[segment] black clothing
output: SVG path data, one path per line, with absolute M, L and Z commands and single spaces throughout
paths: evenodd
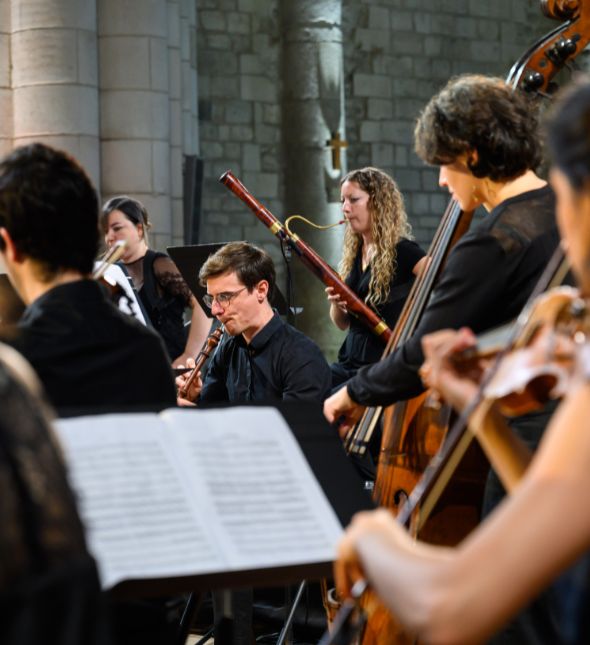
M 163 338 L 169 358 L 173 361 L 184 352 L 188 335 L 187 329 L 184 325 L 184 311 L 191 303 L 191 292 L 171 258 L 166 254 L 148 249 L 144 256 L 133 262 L 122 265 L 129 274 L 136 289 L 142 305 L 152 325 Z
M 52 404 L 61 412 L 70 408 L 95 412 L 105 407 L 116 408 L 153 409 L 176 405 L 174 379 L 161 340 L 155 332 L 145 327 L 133 318 L 122 313 L 108 300 L 100 285 L 94 280 L 80 280 L 51 288 L 27 307 L 18 325 L 18 336 L 8 341 L 30 362 L 37 373 Z
M 254 337 L 248 346 L 242 336 L 224 337 L 213 357 L 205 377 L 199 403 L 228 401 L 233 403 L 249 401 L 270 402 L 284 400 L 308 400 L 323 401 L 330 392 L 330 374 L 328 366 L 317 345 L 302 333 L 284 322 L 276 313 L 271 320 Z
M 0 361 L 0 486 L 3 494 L 0 509 L 0 642 L 4 645 L 30 645 L 34 643 L 58 643 L 62 645 L 104 645 L 110 641 L 106 626 L 96 567 L 86 548 L 82 527 L 58 448 L 54 444 L 48 423 L 42 412 L 42 404 Z
M 199 403 L 229 402 L 234 403 L 250 401 L 270 403 L 284 401 L 306 400 L 322 402 L 330 392 L 331 384 L 330 369 L 317 345 L 302 333 L 286 323 L 276 314 L 255 336 L 248 345 L 242 335 L 222 339 L 211 361 L 205 377 Z M 252 641 L 252 613 L 253 593 L 251 589 L 242 589 L 235 591 L 213 593 L 215 624 L 214 640 L 219 645 L 250 645 Z
M 336 386 L 352 377 L 360 367 L 379 361 L 385 348 L 383 341 L 356 318 L 351 315 L 349 331 L 338 353 L 338 362 L 331 365 L 333 381 L 331 385 Z M 414 281 L 413 267 L 426 254 L 416 242 L 406 239 L 401 239 L 396 246 L 395 272 L 389 286 L 389 295 L 386 302 L 377 306 L 375 310 L 391 329 L 395 326 Z M 362 265 L 362 251 L 359 249 L 351 270 L 345 282 L 363 302 L 368 294 L 371 275 L 371 264 L 363 272 Z
M 357 402 L 372 405 L 388 404 L 415 396 L 424 390 L 417 372 L 423 361 L 421 338 L 426 334 L 440 329 L 466 326 L 479 333 L 508 322 L 517 317 L 558 245 L 559 237 L 555 222 L 555 197 L 548 186 L 507 199 L 491 211 L 483 221 L 461 239 L 451 252 L 429 304 L 413 336 L 386 359 L 373 366 L 361 369 L 348 384 L 349 395 Z M 552 614 L 550 598 L 541 596 L 489 641 L 495 644 L 550 643 L 559 642 L 556 623 Z M 511 427 L 534 449 L 540 440 L 554 407 L 551 403 L 544 410 L 509 420 Z M 485 512 L 490 512 L 505 494 L 495 473 L 491 470 L 485 490 Z
M 372 366 L 363 368 L 347 383 L 348 391 L 352 399 L 365 405 L 386 405 L 418 395 L 424 389 L 417 372 L 423 361 L 421 336 L 440 329 L 467 326 L 477 333 L 493 328 L 516 318 L 557 246 L 559 237 L 555 223 L 555 202 L 553 193 L 549 187 L 543 187 L 506 200 L 490 212 L 475 229 L 466 234 L 453 249 L 430 301 L 413 336 L 387 358 Z

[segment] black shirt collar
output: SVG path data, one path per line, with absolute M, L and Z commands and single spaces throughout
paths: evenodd
M 242 335 L 240 335 L 240 342 L 244 347 L 248 347 L 250 351 L 255 352 L 259 351 L 269 342 L 271 338 L 282 326 L 282 322 L 278 314 L 275 312 L 273 316 L 265 326 L 253 337 L 252 341 L 248 345 Z

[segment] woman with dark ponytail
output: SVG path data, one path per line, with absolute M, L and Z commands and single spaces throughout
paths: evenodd
M 149 249 L 148 238 L 148 231 L 151 226 L 146 209 L 139 201 L 127 196 L 118 196 L 109 200 L 103 207 L 101 222 L 107 246 L 112 246 L 116 241 L 125 240 L 126 246 L 122 261 L 139 295 L 142 304 L 153 326 L 160 334 L 164 341 L 173 366 L 185 365 L 187 358 L 196 358 L 210 329 L 210 321 L 199 305 L 170 257 L 166 254 Z M 186 306 L 192 309 L 190 329 L 187 334 L 183 316 Z

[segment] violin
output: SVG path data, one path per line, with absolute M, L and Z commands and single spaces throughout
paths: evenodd
M 123 256 L 126 245 L 125 240 L 118 240 L 110 247 L 95 267 L 92 277 L 106 288 L 110 298 L 119 309 L 128 315 L 132 316 L 146 326 L 153 326 L 129 277 L 123 267 L 118 266 L 109 271 Z
M 190 371 L 183 386 L 178 390 L 178 396 L 186 399 L 191 386 L 201 370 L 204 364 L 210 356 L 212 351 L 219 344 L 224 332 L 223 325 L 215 329 L 207 338 L 195 360 L 195 366 Z
M 126 245 L 126 240 L 118 240 L 111 246 L 101 259 L 100 263 L 97 265 L 92 274 L 92 279 L 103 281 L 108 287 L 112 287 L 111 283 L 103 279 L 106 272 L 110 266 L 120 260 L 124 253 Z
M 487 379 L 481 396 L 486 400 L 495 402 L 502 414 L 509 417 L 522 415 L 543 407 L 549 400 L 560 398 L 566 393 L 576 366 L 576 346 L 585 342 L 590 332 L 590 309 L 587 301 L 576 288 L 562 286 L 553 289 L 543 294 L 535 301 L 520 343 L 503 357 L 491 378 Z

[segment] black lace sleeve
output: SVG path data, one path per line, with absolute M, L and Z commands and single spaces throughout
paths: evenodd
M 164 293 L 172 297 L 181 297 L 188 307 L 191 301 L 192 293 L 189 288 L 172 259 L 163 255 L 156 258 L 153 265 L 154 272 L 158 285 Z

